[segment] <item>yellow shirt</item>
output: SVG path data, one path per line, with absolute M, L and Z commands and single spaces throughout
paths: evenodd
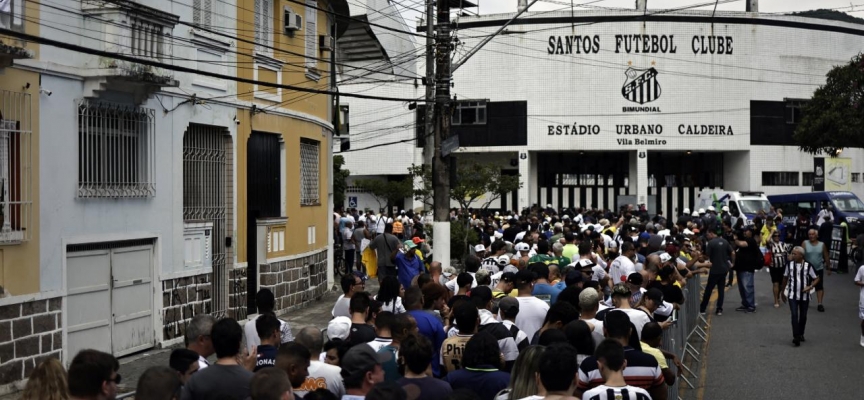
M 658 349 L 652 347 L 645 343 L 640 341 L 641 347 L 643 352 L 654 357 L 657 361 L 661 369 L 668 368 L 668 364 L 662 352 Z
M 776 230 L 776 225 L 773 226 L 769 229 L 767 225 L 762 226 L 761 235 L 761 246 L 764 247 L 766 246 L 772 235 Z

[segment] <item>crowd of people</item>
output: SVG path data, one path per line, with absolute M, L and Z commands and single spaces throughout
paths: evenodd
M 686 211 L 672 222 L 659 215 L 649 219 L 643 210 L 624 208 L 616 214 L 594 210 L 557 210 L 534 208 L 518 216 L 453 214 L 466 220 L 479 239 L 462 261 L 461 271 L 431 260 L 421 219 L 411 216 L 350 218 L 339 215 L 334 222 L 343 227 L 342 239 L 365 241 L 377 258 L 370 266 L 357 256 L 353 270 L 340 278 L 341 295 L 334 304 L 326 330 L 310 326 L 294 331 L 274 314 L 275 296 L 267 289 L 259 290 L 254 301 L 260 312 L 243 325 L 233 319 L 198 314 L 185 327 L 185 348 L 172 350 L 168 365 L 148 368 L 137 382 L 135 400 L 413 399 L 426 400 L 460 399 L 509 400 L 521 399 L 664 400 L 682 371 L 682 359 L 662 347 L 664 334 L 675 324 L 681 307 L 697 307 L 705 314 L 714 288 L 719 289 L 714 313 L 722 316 L 726 276 L 736 275 L 742 305 L 736 310 L 755 313 L 753 271 L 770 268 L 775 308 L 782 302 L 790 303 L 794 346 L 803 342 L 811 291 L 816 295 L 819 311 L 824 311 L 823 270 L 830 274 L 828 252 L 817 227 L 782 226 L 782 210 L 772 210 L 747 223 L 728 214 L 728 208 Z M 72 359 L 67 372 L 55 358 L 36 366 L 24 392 L 23 399 L 115 399 L 121 379 L 120 364 L 111 354 L 84 349 Z M 688 304 L 682 288 L 700 274 L 708 274 L 701 304 Z M 864 343 L 864 266 L 855 280 L 861 287 L 862 347 Z M 365 289 L 370 268 L 376 271 L 380 289 L 374 295 Z

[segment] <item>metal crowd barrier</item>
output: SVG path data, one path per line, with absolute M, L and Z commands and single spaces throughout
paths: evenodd
M 694 393 L 699 380 L 698 372 L 701 361 L 701 353 L 693 343 L 703 343 L 707 341 L 708 337 L 707 333 L 708 325 L 707 319 L 699 313 L 699 305 L 701 301 L 701 295 L 704 289 L 701 284 L 701 280 L 698 276 L 687 280 L 686 286 L 682 288 L 684 294 L 685 302 L 678 311 L 678 322 L 663 332 L 663 350 L 675 354 L 683 364 L 683 370 L 676 380 L 675 384 L 668 387 L 668 399 L 682 399 L 679 393 L 682 384 L 687 386 L 689 393 Z M 670 362 L 670 369 L 678 373 L 677 368 Z

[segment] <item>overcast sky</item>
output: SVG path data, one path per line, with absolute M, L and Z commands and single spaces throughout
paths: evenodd
M 845 7 L 837 11 L 849 12 L 851 15 L 864 18 L 864 0 L 759 0 L 759 12 L 782 12 L 801 11 L 822 8 L 834 8 Z M 487 14 L 515 12 L 519 0 L 478 0 L 480 14 Z M 648 0 L 648 9 L 665 9 L 676 8 L 709 2 L 711 0 Z M 594 6 L 625 8 L 631 9 L 635 8 L 635 0 L 572 0 L 574 4 L 587 3 L 591 2 Z M 543 11 L 560 9 L 564 8 L 569 9 L 569 5 L 558 4 L 561 3 L 570 4 L 571 0 L 540 0 L 528 11 Z M 740 0 L 716 6 L 718 10 L 737 11 L 745 11 L 745 0 Z M 405 10 L 400 4 L 416 9 L 422 9 L 423 0 L 394 0 L 400 10 Z M 403 11 L 405 19 L 409 26 L 413 26 L 418 14 L 414 10 Z M 713 5 L 701 8 L 704 9 L 713 9 Z M 850 8 L 850 4 L 856 6 Z

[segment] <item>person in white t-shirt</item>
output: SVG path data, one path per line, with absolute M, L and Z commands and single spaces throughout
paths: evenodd
M 320 388 L 325 388 L 340 398 L 345 394 L 345 391 L 342 380 L 340 367 L 324 363 L 319 360 L 323 347 L 323 336 L 321 330 L 312 326 L 302 328 L 296 337 L 295 342 L 307 348 L 310 353 L 310 363 L 308 369 L 308 375 L 303 384 L 298 388 L 294 388 L 294 394 L 299 397 L 305 396 L 309 392 L 314 391 Z
M 639 309 L 635 309 L 630 306 L 630 297 L 632 294 L 626 283 L 619 283 L 614 286 L 612 290 L 612 301 L 617 310 L 625 312 L 635 327 L 637 335 L 641 340 L 641 334 L 643 326 L 652 320 L 650 317 L 645 311 Z
M 259 290 L 256 296 L 256 303 L 259 313 L 253 317 L 250 317 L 244 326 L 244 334 L 246 341 L 247 351 L 251 354 L 254 349 L 261 344 L 260 338 L 257 331 L 255 322 L 260 315 L 266 314 L 270 314 L 274 315 L 275 299 L 273 292 L 266 288 Z M 287 343 L 294 340 L 294 336 L 288 323 L 280 319 L 280 327 L 281 343 Z
M 860 345 L 864 348 L 864 264 L 858 270 L 855 279 L 855 284 L 860 287 L 859 304 L 859 317 L 861 320 L 861 332 Z
M 636 268 L 632 260 L 635 254 L 635 245 L 631 242 L 624 242 L 621 246 L 621 255 L 612 262 L 609 269 L 610 282 L 610 286 L 626 281 L 626 279 L 631 273 L 636 272 Z
M 598 368 L 601 375 L 605 381 L 604 384 L 588 390 L 583 393 L 581 397 L 582 400 L 616 400 L 620 399 L 639 400 L 651 400 L 652 398 L 646 390 L 641 388 L 627 385 L 623 372 L 626 366 L 626 362 L 623 345 L 614 339 L 607 339 L 600 344 L 595 352 Z
M 528 338 L 533 338 L 534 334 L 542 327 L 548 311 L 549 311 L 550 305 L 544 301 L 537 298 L 532 295 L 536 278 L 535 274 L 527 269 L 523 269 L 516 274 L 516 285 L 518 289 L 519 313 L 516 318 L 516 326 L 524 332 Z

